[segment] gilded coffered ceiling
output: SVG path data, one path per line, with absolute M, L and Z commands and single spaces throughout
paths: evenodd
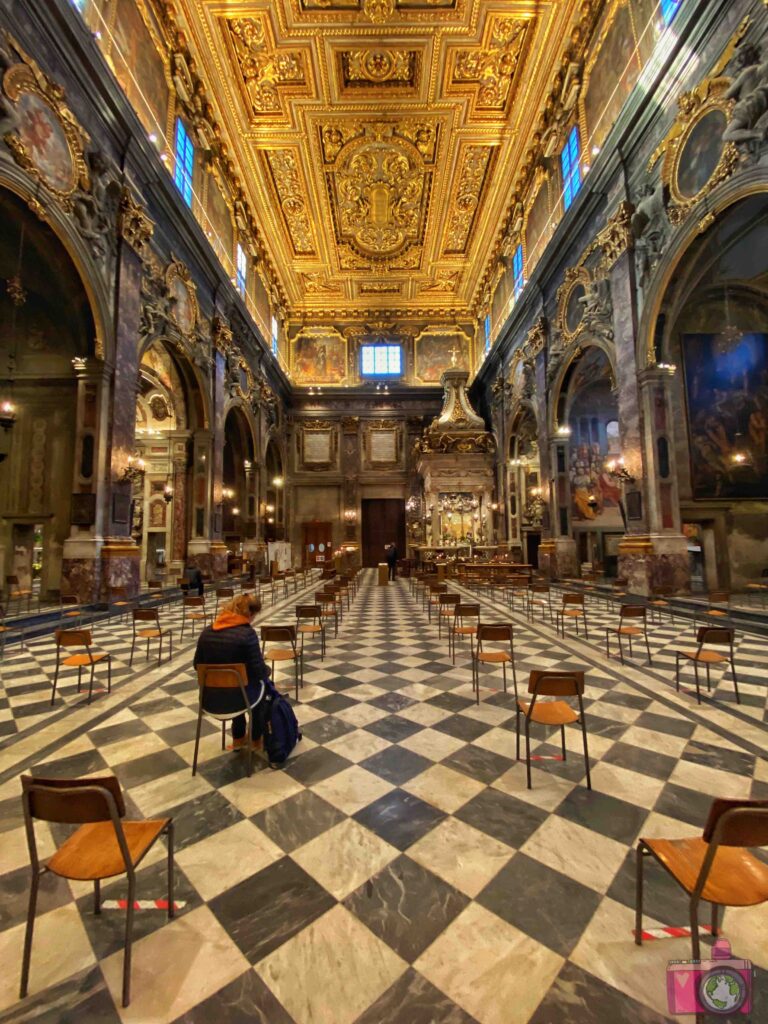
M 306 321 L 331 316 L 344 318 L 390 309 L 402 317 L 428 310 L 452 317 L 469 315 L 534 126 L 579 12 L 579 0 L 175 0 L 176 18 L 207 88 L 288 303 L 289 313 Z

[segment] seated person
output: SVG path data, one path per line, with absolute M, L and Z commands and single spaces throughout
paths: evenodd
M 258 698 L 260 691 L 260 681 L 269 682 L 270 672 L 262 657 L 258 635 L 251 623 L 261 609 L 261 599 L 251 594 L 243 594 L 226 603 L 212 625 L 205 628 L 199 636 L 193 663 L 195 667 L 199 664 L 244 664 L 248 680 L 246 691 L 251 702 Z M 240 715 L 232 720 L 233 749 L 237 749 L 245 744 L 246 716 Z M 254 711 L 252 729 L 252 741 L 257 742 L 262 734 L 259 717 Z M 216 710 L 212 705 L 209 710 Z
M 188 563 L 184 574 L 188 584 L 188 593 L 195 592 L 197 596 L 204 596 L 204 584 L 202 572 L 198 567 Z

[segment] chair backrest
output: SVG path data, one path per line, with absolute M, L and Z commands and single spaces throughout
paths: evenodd
M 315 595 L 318 604 L 322 605 L 326 605 L 333 604 L 335 607 L 335 595 L 326 593 L 322 591 Z
M 128 598 L 128 589 L 124 586 L 118 586 L 114 587 L 110 587 L 109 590 L 111 599 L 123 599 Z
M 734 630 L 726 627 L 721 627 L 701 626 L 697 632 L 697 643 L 702 644 L 708 643 L 715 644 L 723 644 L 732 645 L 734 640 Z
M 645 620 L 646 616 L 646 609 L 644 606 L 634 605 L 622 605 L 620 611 L 620 619 L 631 618 L 637 618 Z
M 743 800 L 715 799 L 712 803 L 702 837 L 708 843 L 716 840 L 719 845 L 750 847 L 758 848 L 768 845 L 768 800 Z
M 713 591 L 708 594 L 709 604 L 728 604 L 730 599 L 730 595 L 728 591 Z
M 530 588 L 531 593 L 538 594 L 550 594 L 550 586 L 547 584 L 530 584 Z
M 447 592 L 447 583 L 435 583 L 430 583 L 429 587 L 432 594 L 438 594 Z
M 80 603 L 79 598 L 75 595 L 62 595 L 60 600 L 62 606 L 72 606 L 79 607 Z
M 478 641 L 501 642 L 511 642 L 513 637 L 513 627 L 511 623 L 483 624 L 479 625 L 477 635 Z
M 118 779 L 114 776 L 71 779 L 46 779 L 23 775 L 21 779 L 25 810 L 31 818 L 54 823 L 79 824 L 113 820 L 110 801 L 118 817 L 123 817 L 127 811 Z
M 6 575 L 5 579 L 7 585 L 19 585 L 19 580 L 18 575 L 14 574 Z
M 438 601 L 441 606 L 448 606 L 460 604 L 460 596 L 456 594 L 440 593 L 438 596 Z
M 79 629 L 69 630 L 63 629 L 55 631 L 55 641 L 58 647 L 75 647 L 82 646 L 89 647 L 92 643 L 92 632 L 88 629 Z
M 271 576 L 263 576 L 259 577 L 259 581 L 260 585 L 267 586 L 273 586 L 273 580 Z
M 291 625 L 284 625 L 274 626 L 266 625 L 261 627 L 261 638 L 264 643 L 269 642 L 288 642 L 295 645 L 297 635 L 295 626 Z
M 541 696 L 579 696 L 583 694 L 585 683 L 583 670 L 554 671 L 532 670 L 529 679 L 529 692 Z
M 226 587 L 216 588 L 216 596 L 219 598 L 233 598 L 235 594 L 234 588 Z
M 674 594 L 675 590 L 673 586 L 666 585 L 653 587 L 652 596 L 665 597 L 671 596 Z
M 149 589 L 162 589 L 163 584 L 161 580 L 149 580 L 147 584 Z
M 142 608 L 140 609 L 133 609 L 132 616 L 134 622 L 146 621 L 159 622 L 159 617 L 157 609 L 148 609 Z
M 570 605 L 584 605 L 585 599 L 583 594 L 569 593 L 564 593 L 562 596 L 563 606 Z
M 480 605 L 475 603 L 460 603 L 455 606 L 455 616 L 457 619 L 470 618 L 480 618 Z
M 314 620 L 319 618 L 321 613 L 321 608 L 319 604 L 309 604 L 305 605 L 296 605 L 296 616 L 297 620 L 306 619 Z
M 229 664 L 197 664 L 197 671 L 200 702 L 203 710 L 206 710 L 206 699 L 208 691 L 215 690 L 217 697 L 214 707 L 217 714 L 235 713 L 249 705 L 245 688 L 248 680 L 245 665 L 241 663 L 231 663 Z
M 183 599 L 183 607 L 204 607 L 205 603 L 204 597 L 198 596 L 185 596 Z

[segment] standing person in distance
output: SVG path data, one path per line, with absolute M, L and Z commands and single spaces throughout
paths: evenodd
M 394 541 L 388 545 L 386 559 L 389 568 L 388 575 L 388 579 L 391 581 L 396 579 L 396 568 L 398 557 L 398 551 Z

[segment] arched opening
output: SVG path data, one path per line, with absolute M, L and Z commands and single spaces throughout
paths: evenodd
M 201 425 L 201 398 L 191 367 L 170 346 L 158 340 L 151 343 L 144 351 L 140 364 L 136 411 L 136 453 L 144 462 L 144 472 L 134 479 L 132 533 L 135 541 L 141 548 L 142 579 L 172 578 L 183 569 L 191 517 L 191 438 L 194 429 Z
M 768 567 L 768 538 L 765 527 L 768 510 L 768 193 L 745 198 L 725 210 L 710 230 L 691 245 L 680 261 L 662 302 L 665 330 L 657 335 L 657 360 L 677 367 L 671 381 L 672 419 L 676 429 L 655 438 L 673 454 L 666 461 L 667 484 L 661 472 L 662 500 L 675 475 L 683 534 L 687 535 L 693 588 L 742 587 Z
M 542 493 L 537 423 L 532 409 L 524 407 L 517 411 L 512 422 L 509 450 L 509 465 L 508 482 L 510 534 L 513 546 L 520 549 L 514 554 L 525 562 L 538 567 L 538 548 L 540 543 L 545 509 Z
M 559 424 L 569 427 L 567 472 L 570 492 L 570 519 L 579 560 L 602 568 L 606 575 L 615 575 L 617 571 L 619 542 L 625 531 L 621 485 L 611 470 L 621 457 L 618 410 L 613 371 L 609 358 L 601 348 L 590 346 L 570 365 L 563 381 L 559 403 Z
M 223 464 L 223 536 L 229 550 L 230 571 L 234 571 L 242 564 L 243 550 L 243 540 L 255 536 L 255 499 L 251 487 L 254 459 L 254 442 L 251 427 L 243 410 L 235 406 L 229 410 L 225 420 Z
M 281 452 L 275 440 L 271 439 L 268 443 L 265 458 L 266 483 L 264 517 L 264 538 L 266 542 L 285 539 L 285 483 L 283 461 Z
M 60 589 L 63 545 L 71 530 L 73 502 L 75 446 L 73 441 L 77 434 L 77 364 L 95 355 L 95 328 L 89 301 L 78 271 L 57 236 L 13 193 L 0 189 L 0 282 L 0 403 L 9 403 L 15 408 L 15 420 L 0 433 L 0 525 L 2 576 L 16 575 L 22 588 L 30 587 L 43 598 L 54 596 Z M 95 493 L 96 471 L 91 448 L 83 451 L 79 479 L 88 480 Z M 95 512 L 87 501 L 90 522 Z

